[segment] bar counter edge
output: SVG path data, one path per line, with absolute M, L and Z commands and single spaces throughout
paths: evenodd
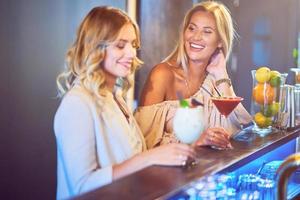
M 209 147 L 197 147 L 197 155 L 199 159 L 199 163 L 192 167 L 177 167 L 151 166 L 116 181 L 110 184 L 79 196 L 74 199 L 78 199 L 82 200 L 93 199 L 164 199 L 171 195 L 186 185 L 193 181 L 210 174 L 233 170 L 245 164 L 254 160 L 263 155 L 300 136 L 300 126 L 287 131 L 274 131 L 270 134 L 264 137 L 254 136 L 251 141 L 240 141 L 232 140 L 233 149 L 225 150 L 216 150 Z

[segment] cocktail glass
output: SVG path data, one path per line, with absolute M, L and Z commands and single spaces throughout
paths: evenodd
M 184 143 L 191 144 L 197 140 L 200 136 L 204 129 L 203 116 L 203 108 L 199 106 L 200 107 L 192 108 L 178 108 L 176 111 L 173 121 L 173 130 L 176 136 L 180 141 Z
M 222 116 L 226 118 L 235 108 L 243 99 L 242 97 L 212 97 L 212 101 L 218 110 L 221 114 Z
M 220 113 L 223 118 L 227 118 L 228 116 L 236 107 L 243 99 L 242 97 L 211 97 L 212 101 Z M 213 145 L 212 148 L 220 150 L 222 150 L 225 148 L 221 148 Z
M 184 108 L 181 107 L 177 109 L 173 120 L 173 129 L 174 133 L 176 136 L 182 143 L 191 144 L 197 141 L 204 130 L 203 111 L 203 107 L 197 106 L 199 107 L 191 108 L 188 107 Z M 199 159 L 194 160 L 193 158 L 192 160 L 188 161 L 187 165 L 196 165 L 199 161 Z

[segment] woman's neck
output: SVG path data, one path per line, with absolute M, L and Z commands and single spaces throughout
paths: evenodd
M 206 74 L 206 69 L 207 63 L 203 62 L 196 62 L 190 61 L 188 65 L 188 77 L 192 79 L 195 79 L 193 78 L 197 77 L 197 79 L 204 77 Z
M 108 72 L 104 71 L 105 77 L 105 85 L 108 90 L 112 92 L 113 92 L 117 77 L 116 77 Z

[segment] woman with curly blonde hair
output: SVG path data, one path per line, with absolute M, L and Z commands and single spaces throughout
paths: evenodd
M 130 73 L 134 73 L 141 61 L 136 56 L 136 51 L 140 44 L 139 28 L 125 13 L 118 9 L 109 7 L 96 7 L 90 11 L 81 24 L 77 33 L 77 38 L 67 54 L 66 62 L 67 70 L 58 77 L 57 81 L 60 94 L 63 98 L 54 118 L 54 127 L 57 144 L 57 182 L 57 199 L 65 199 L 110 183 L 119 178 L 151 165 L 173 165 L 177 166 L 184 165 L 188 157 L 195 158 L 195 151 L 186 144 L 173 144 L 161 146 L 147 151 L 143 136 L 132 114 L 129 110 L 118 88 L 123 87 L 123 94 L 129 86 L 127 78 Z M 117 79 L 123 79 L 121 86 L 116 86 Z

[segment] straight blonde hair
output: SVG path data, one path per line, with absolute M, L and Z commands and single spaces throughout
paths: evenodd
M 176 60 L 177 65 L 183 67 L 184 71 L 188 72 L 188 58 L 185 50 L 184 43 L 184 34 L 189 24 L 192 17 L 195 12 L 202 11 L 211 13 L 214 17 L 216 22 L 217 30 L 219 36 L 223 47 L 223 51 L 226 59 L 227 60 L 230 54 L 232 49 L 232 45 L 235 34 L 235 32 L 230 12 L 222 3 L 213 1 L 205 1 L 194 5 L 187 13 L 184 18 L 179 37 L 178 43 L 170 55 L 165 58 L 163 62 L 171 60 Z

